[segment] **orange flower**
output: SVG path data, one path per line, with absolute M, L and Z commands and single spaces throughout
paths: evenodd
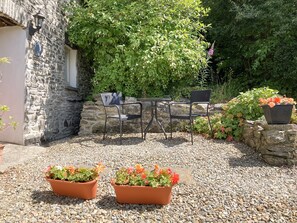
M 67 169 L 71 175 L 75 173 L 75 167 L 71 166 L 70 166 L 68 167 L 67 168 Z
M 271 102 L 268 103 L 268 105 L 271 109 L 272 108 L 275 106 L 275 103 L 271 101 Z
M 267 100 L 262 98 L 259 99 L 260 104 L 267 104 Z
M 147 177 L 145 173 L 143 173 L 142 172 L 141 177 L 143 180 L 147 178 L 145 177 Z
M 124 185 L 128 184 L 132 186 L 141 185 L 155 187 L 172 186 L 177 183 L 179 179 L 179 175 L 173 172 L 170 168 L 166 168 L 162 169 L 157 165 L 155 165 L 153 170 L 146 170 L 141 164 L 137 164 L 133 167 L 123 168 L 119 169 L 116 173 L 115 183 L 120 185 Z
M 104 172 L 102 171 L 106 168 L 105 167 L 102 163 L 98 163 L 95 168 L 97 173 L 100 174 L 98 173 Z
M 277 97 L 276 98 L 275 96 L 274 101 L 276 104 L 281 102 L 281 98 Z
M 144 169 L 141 164 L 136 164 L 135 167 L 137 173 L 141 173 L 145 170 Z
M 295 105 L 296 103 L 293 98 L 288 98 L 284 96 L 285 97 L 273 97 L 265 99 L 261 98 L 259 100 L 260 105 L 267 105 L 271 107 L 272 108 L 276 105 L 283 105 L 290 104 Z

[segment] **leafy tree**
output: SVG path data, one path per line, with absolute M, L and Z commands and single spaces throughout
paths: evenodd
M 215 62 L 218 66 L 218 72 L 226 74 L 231 67 L 236 78 L 240 79 L 241 90 L 262 86 L 269 86 L 273 88 L 279 89 L 281 94 L 285 94 L 297 97 L 296 87 L 297 77 L 297 51 L 295 50 L 297 46 L 297 33 L 296 0 L 269 0 L 265 1 L 257 0 L 204 0 L 205 6 L 211 8 L 209 15 L 204 22 L 213 24 L 209 34 L 211 41 L 216 41 L 216 47 Z
M 111 90 L 120 91 L 127 95 L 136 96 L 158 96 L 168 94 L 177 95 L 184 88 L 197 84 L 198 80 L 202 81 L 206 78 L 201 76 L 201 70 L 207 66 L 207 58 L 206 49 L 209 45 L 205 40 L 204 36 L 207 26 L 200 20 L 207 15 L 207 10 L 201 6 L 201 0 L 123 0 L 119 1 L 101 0 L 85 0 L 83 6 L 73 3 L 66 9 L 69 21 L 68 33 L 71 41 L 87 51 L 87 56 L 93 59 L 93 66 L 95 73 L 93 80 L 94 93 Z

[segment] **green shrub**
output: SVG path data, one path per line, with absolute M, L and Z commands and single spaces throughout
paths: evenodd
M 261 88 L 256 88 L 252 90 L 242 93 L 235 98 L 229 101 L 223 108 L 224 110 L 222 114 L 217 114 L 211 117 L 211 121 L 214 133 L 214 138 L 221 139 L 226 139 L 230 141 L 234 139 L 236 140 L 240 140 L 242 133 L 244 120 L 255 120 L 263 116 L 263 112 L 261 107 L 259 105 L 259 99 L 271 97 L 277 95 L 278 91 L 267 87 Z M 199 133 L 209 135 L 209 131 L 206 118 L 197 118 L 195 121 L 195 130 Z
M 240 83 L 240 80 L 232 77 L 233 73 L 231 69 L 228 73 L 227 77 L 225 78 L 226 80 L 221 81 L 217 81 L 217 83 L 211 84 L 210 89 L 212 89 L 212 93 L 211 100 L 212 103 L 218 103 L 227 102 L 233 98 L 237 96 L 240 91 L 240 86 L 239 88 Z
M 293 124 L 297 124 L 297 112 L 296 108 L 295 108 L 292 114 L 291 119 L 291 123 Z

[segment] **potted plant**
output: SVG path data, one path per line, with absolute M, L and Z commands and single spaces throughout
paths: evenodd
M 50 184 L 54 193 L 58 195 L 73 197 L 85 199 L 92 199 L 96 197 L 97 189 L 97 179 L 99 178 L 99 174 L 103 171 L 105 167 L 100 163 L 95 166 L 96 167 L 90 168 L 83 167 L 65 166 L 64 167 L 58 166 L 49 166 L 45 173 L 46 179 Z
M 9 107 L 5 105 L 1 105 L 0 103 L 0 132 L 7 128 L 8 127 L 13 127 L 15 129 L 17 124 L 10 115 L 9 118 L 8 116 L 9 122 L 5 122 L 3 118 L 4 114 L 4 113 L 9 112 Z M 0 143 L 0 163 L 2 163 L 2 158 L 5 145 L 4 147 L 4 145 Z
M 179 180 L 179 175 L 171 170 L 170 168 L 165 168 L 161 169 L 157 164 L 153 170 L 147 170 L 143 168 L 141 164 L 136 164 L 134 168 L 133 167 L 125 168 L 120 168 L 116 173 L 116 177 L 110 181 L 115 191 L 117 203 L 142 204 L 156 204 L 165 205 L 170 203 L 171 198 L 171 194 L 173 185 L 177 184 Z
M 0 103 L 0 132 L 7 128 L 8 127 L 12 126 L 15 130 L 17 124 L 10 115 L 9 118 L 8 116 L 9 122 L 5 122 L 3 118 L 4 114 L 4 113 L 9 112 L 9 107 L 5 105 L 1 105 Z M 0 144 L 0 164 L 2 163 L 2 159 L 4 148 L 5 146 L 2 144 Z M 0 63 L 9 63 L 9 59 L 6 57 L 1 57 L 0 59 Z M 1 78 L 0 81 L 1 83 Z
M 281 97 L 271 97 L 266 99 L 262 98 L 259 99 L 260 105 L 262 107 L 264 114 L 266 120 L 268 124 L 289 124 L 290 122 L 293 109 L 293 107 L 296 103 L 293 98 Z

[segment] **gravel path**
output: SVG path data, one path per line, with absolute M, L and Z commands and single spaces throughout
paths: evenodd
M 105 141 L 101 141 L 101 136 L 77 137 L 52 143 L 41 155 L 24 163 L 10 168 L 4 173 L 0 175 L 0 222 L 107 222 L 268 222 L 297 222 L 297 167 L 290 168 L 284 167 L 272 167 L 265 164 L 253 150 L 241 143 L 207 140 L 195 135 L 193 147 L 189 141 L 189 134 L 175 133 L 173 140 L 165 140 L 162 134 L 148 133 L 146 141 L 142 141 L 137 134 L 124 135 L 123 145 L 119 145 L 118 139 L 114 136 Z M 116 169 L 122 166 L 129 166 L 140 163 L 147 167 L 153 167 L 154 163 L 164 167 L 170 167 L 181 174 L 181 183 L 173 188 L 173 195 L 171 203 L 165 206 L 149 205 L 121 205 L 116 203 L 113 189 L 109 182 Z M 91 166 L 101 160 L 107 167 L 98 183 L 98 193 L 96 199 L 84 201 L 84 200 L 55 196 L 52 192 L 50 186 L 43 178 L 43 171 L 49 164 Z

